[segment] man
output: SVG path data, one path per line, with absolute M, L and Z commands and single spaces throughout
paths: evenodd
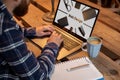
M 59 47 L 63 40 L 60 35 L 55 32 L 53 27 L 49 25 L 50 26 L 45 26 L 36 28 L 26 29 L 21 28 L 17 25 L 12 16 L 14 15 L 17 16 L 23 16 L 27 13 L 28 7 L 29 3 L 30 5 L 30 0 L 0 0 L 0 80 L 45 80 L 50 77 L 51 74 L 54 68 L 54 65 L 59 48 Z M 40 37 L 45 36 L 47 35 L 51 35 L 46 45 L 42 51 L 41 55 L 36 58 L 32 52 L 28 50 L 26 45 L 24 41 L 23 42 L 24 36 L 30 37 L 31 36 L 35 36 Z

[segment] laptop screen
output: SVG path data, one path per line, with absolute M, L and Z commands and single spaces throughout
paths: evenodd
M 66 31 L 74 36 L 76 36 L 76 37 L 81 39 L 81 38 L 85 40 L 90 37 L 91 34 L 93 30 L 97 17 L 99 13 L 99 10 L 88 5 L 82 3 L 75 0 L 59 0 L 59 2 L 55 15 L 53 22 L 53 24 L 54 24 L 60 28 Z

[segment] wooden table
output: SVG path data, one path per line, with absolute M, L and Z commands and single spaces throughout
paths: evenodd
M 95 7 L 100 9 L 100 13 L 96 24 L 95 27 L 94 31 L 92 35 L 95 36 L 101 37 L 103 40 L 103 46 L 100 53 L 98 57 L 94 59 L 91 59 L 92 61 L 95 65 L 100 71 L 104 75 L 105 79 L 106 80 L 120 80 L 120 65 L 117 64 L 113 59 L 119 58 L 120 54 L 120 27 L 120 16 L 106 9 L 104 9 L 97 5 L 92 3 L 87 0 L 77 0 L 84 3 Z M 39 26 L 43 24 L 49 24 L 49 23 L 42 20 L 41 18 L 46 12 L 51 11 L 50 5 L 51 6 L 50 0 L 35 0 L 30 4 L 29 8 L 30 8 L 28 13 L 23 17 L 20 18 L 20 23 L 21 21 L 23 22 L 19 24 L 21 24 L 24 26 L 31 27 L 29 26 L 35 27 Z M 28 41 L 27 44 L 29 49 L 31 49 L 36 55 L 37 56 L 41 51 L 38 46 L 37 46 L 30 41 Z M 82 56 L 86 56 L 87 54 L 88 53 L 82 51 L 68 56 L 67 55 L 67 59 L 72 59 L 77 58 Z M 55 0 L 55 8 L 57 7 L 58 1 L 59 0 Z M 112 57 L 108 55 L 113 55 L 116 57 Z M 19 23 L 19 21 L 17 22 Z M 33 48 L 34 46 L 34 50 Z

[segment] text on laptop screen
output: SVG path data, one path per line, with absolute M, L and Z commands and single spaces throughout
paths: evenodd
M 53 23 L 60 27 L 61 28 L 75 36 L 84 38 L 85 39 L 89 38 L 89 37 L 91 34 L 95 24 L 99 11 L 98 9 L 92 7 L 87 5 L 74 0 L 60 0 L 58 6 L 57 10 L 56 11 L 55 17 Z

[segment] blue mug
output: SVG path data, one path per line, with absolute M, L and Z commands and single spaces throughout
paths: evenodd
M 86 43 L 83 45 L 82 50 L 85 51 L 87 51 L 89 56 L 92 58 L 96 58 L 98 55 L 100 51 L 102 43 L 102 40 L 100 38 L 96 37 L 90 37 L 87 39 L 87 43 Z M 83 47 L 86 46 L 87 46 L 87 49 L 84 49 Z

